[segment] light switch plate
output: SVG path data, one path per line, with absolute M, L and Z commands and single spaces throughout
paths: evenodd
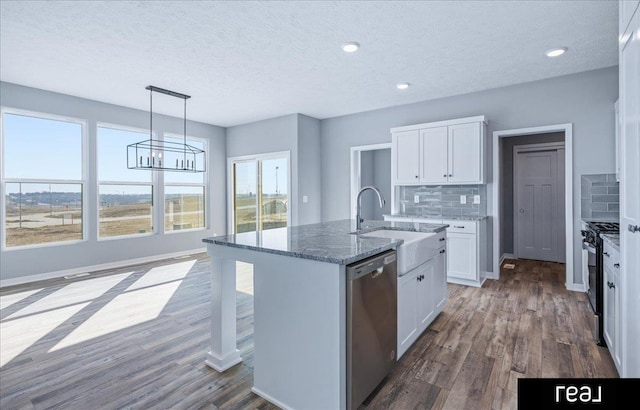
M 460 195 L 460 202 L 461 204 L 465 204 L 467 203 L 466 198 L 467 200 L 466 195 Z
M 476 204 L 480 204 L 480 195 L 474 195 L 473 199 L 473 203 Z
M 414 195 L 414 203 L 418 203 L 420 202 L 420 198 L 419 195 Z
M 303 199 L 303 203 L 307 203 L 308 201 L 308 196 L 304 195 L 302 199 Z

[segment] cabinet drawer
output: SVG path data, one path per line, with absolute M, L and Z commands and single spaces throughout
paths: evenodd
M 448 224 L 447 232 L 456 233 L 476 233 L 477 229 L 477 223 L 474 221 L 445 220 L 443 221 L 444 224 Z
M 603 260 L 605 267 L 611 268 L 611 272 L 619 272 L 620 255 L 618 250 L 610 244 L 604 240 L 603 251 Z

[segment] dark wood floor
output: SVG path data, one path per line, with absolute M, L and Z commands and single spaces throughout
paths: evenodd
M 253 354 L 252 297 L 246 269 L 242 270 L 238 295 L 238 344 L 244 362 L 221 375 L 203 364 L 209 340 L 209 297 L 208 258 L 203 254 L 178 260 L 170 260 L 94 274 L 82 278 L 44 282 L 0 290 L 0 320 L 2 363 L 0 370 L 0 406 L 2 410 L 35 408 L 80 409 L 180 409 L 203 408 L 243 409 L 277 409 L 251 392 Z M 618 377 L 615 368 L 606 348 L 598 347 L 592 340 L 590 310 L 585 294 L 567 291 L 564 286 L 564 265 L 520 260 L 514 270 L 502 270 L 501 281 L 487 281 L 481 289 L 449 284 L 449 300 L 443 312 L 401 360 L 391 374 L 362 406 L 369 409 L 515 409 L 518 377 Z M 186 276 L 178 271 L 189 268 Z

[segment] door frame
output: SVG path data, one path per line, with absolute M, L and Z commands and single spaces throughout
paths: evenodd
M 287 226 L 291 227 L 292 209 L 294 205 L 291 194 L 291 151 L 277 151 L 279 152 L 261 153 L 261 154 L 237 156 L 233 157 L 227 157 L 227 234 L 235 234 L 234 217 L 234 196 L 233 191 L 234 181 L 233 164 L 241 162 L 259 161 L 273 159 L 286 158 L 287 162 L 287 186 L 288 198 L 287 221 Z M 258 172 L 256 175 L 256 186 L 257 188 L 260 176 Z
M 516 186 L 516 169 L 517 157 L 519 153 L 549 151 L 555 151 L 564 150 L 565 146 L 564 142 L 552 142 L 550 143 L 529 144 L 517 145 L 513 146 L 513 166 L 514 170 L 513 175 L 513 207 L 514 211 L 513 215 L 514 239 L 514 247 L 513 252 L 515 259 L 519 258 L 518 248 L 516 242 L 519 239 L 518 236 L 519 231 L 516 219 L 517 215 L 515 211 L 516 209 L 516 199 L 517 195 Z
M 500 267 L 504 258 L 500 254 L 500 220 L 502 216 L 502 211 L 499 200 L 502 193 L 500 186 L 501 181 L 500 177 L 501 163 L 500 158 L 501 154 L 500 139 L 518 136 L 559 132 L 564 132 L 565 156 L 565 212 L 566 264 L 566 274 L 565 285 L 568 290 L 585 291 L 585 285 L 574 283 L 574 251 L 573 170 L 573 140 L 572 123 L 561 124 L 497 131 L 493 131 L 492 146 L 492 159 L 493 165 L 492 194 L 493 224 L 493 270 L 492 279 L 500 279 Z
M 384 143 L 368 145 L 356 146 L 350 147 L 350 206 L 351 204 L 350 218 L 355 220 L 356 216 L 357 196 L 361 186 L 361 155 L 363 151 L 369 151 L 385 149 L 392 149 L 392 142 L 388 143 Z M 393 211 L 395 209 L 394 205 L 393 182 L 391 188 L 392 189 L 391 196 L 391 205 L 390 209 Z

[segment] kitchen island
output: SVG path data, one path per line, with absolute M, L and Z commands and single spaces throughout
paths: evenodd
M 236 347 L 236 261 L 252 263 L 254 273 L 254 331 L 253 392 L 282 408 L 342 409 L 346 407 L 346 265 L 350 264 L 398 247 L 402 244 L 401 240 L 360 236 L 361 234 L 381 229 L 428 232 L 442 232 L 448 225 L 399 222 L 369 221 L 362 224 L 361 230 L 355 233 L 355 220 L 342 220 L 323 223 L 217 237 L 204 238 L 211 259 L 212 299 L 211 330 L 211 350 L 207 355 L 207 365 L 221 372 L 243 361 Z

